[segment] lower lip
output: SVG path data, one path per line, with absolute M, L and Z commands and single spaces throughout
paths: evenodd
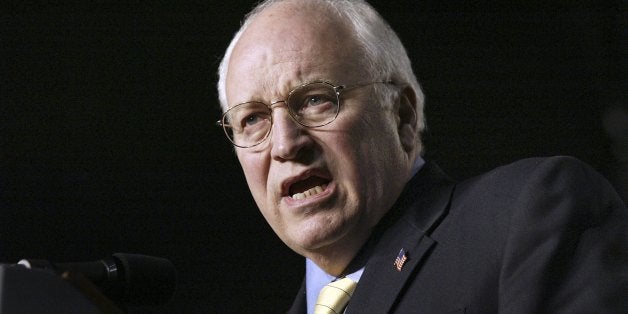
M 333 181 L 328 183 L 324 191 L 314 196 L 312 196 L 302 199 L 294 199 L 290 196 L 283 197 L 283 202 L 287 204 L 288 206 L 293 207 L 300 207 L 310 205 L 314 203 L 320 202 L 324 199 L 328 198 L 332 194 L 335 189 L 335 185 Z

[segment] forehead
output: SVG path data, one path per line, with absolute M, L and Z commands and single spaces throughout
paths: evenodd
M 360 77 L 359 54 L 356 42 L 343 21 L 326 10 L 319 8 L 298 6 L 293 3 L 287 2 L 271 6 L 254 18 L 241 36 L 232 53 L 226 78 L 227 98 L 229 105 L 253 99 L 264 100 L 284 96 L 291 88 L 308 81 L 323 79 L 343 84 L 356 77 Z

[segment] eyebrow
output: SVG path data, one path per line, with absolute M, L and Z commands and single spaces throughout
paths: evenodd
M 268 105 L 274 102 L 279 101 L 286 100 L 290 92 L 301 86 L 311 83 L 316 82 L 326 82 L 336 86 L 342 85 L 343 84 L 338 84 L 335 80 L 323 78 L 313 78 L 315 79 L 305 80 L 299 81 L 299 82 L 288 87 L 288 91 L 282 96 L 277 99 L 266 100 L 261 97 L 253 97 L 248 99 L 244 101 L 237 102 L 230 105 L 229 104 L 227 110 L 234 106 L 245 103 L 254 102 L 259 102 Z M 273 88 L 277 86 L 270 86 L 268 82 L 262 84 L 262 88 L 261 88 L 264 93 L 267 93 Z

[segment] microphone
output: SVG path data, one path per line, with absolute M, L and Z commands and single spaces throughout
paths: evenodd
M 174 265 L 168 259 L 137 254 L 116 253 L 109 257 L 101 260 L 89 262 L 59 263 L 51 263 L 45 260 L 29 259 L 23 259 L 16 263 L 30 269 L 36 268 L 52 271 L 60 275 L 68 272 L 81 274 L 96 286 L 98 290 L 114 302 L 128 306 L 161 305 L 171 299 L 176 287 L 176 271 Z

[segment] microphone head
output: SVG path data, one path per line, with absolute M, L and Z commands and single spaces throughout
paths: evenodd
M 115 253 L 113 257 L 118 267 L 118 288 L 111 292 L 116 295 L 122 303 L 129 306 L 152 305 L 164 304 L 172 297 L 176 288 L 176 271 L 174 265 L 168 259 L 137 254 Z

